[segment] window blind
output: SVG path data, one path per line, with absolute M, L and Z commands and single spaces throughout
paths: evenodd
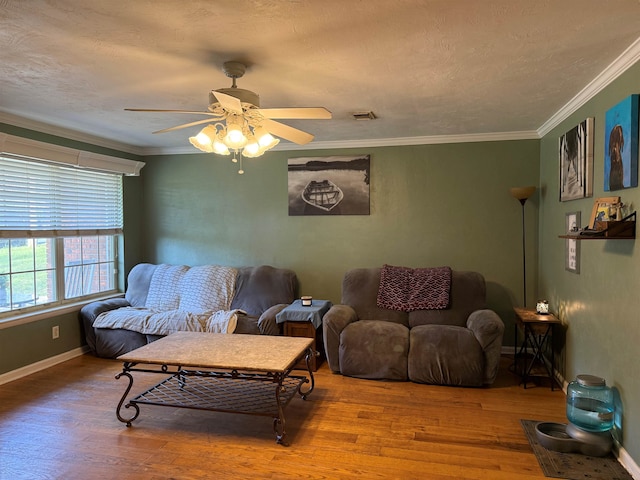
M 63 166 L 16 159 L 0 155 L 0 237 L 11 237 L 15 238 L 105 234 L 121 233 L 123 226 L 123 213 L 122 176 Z

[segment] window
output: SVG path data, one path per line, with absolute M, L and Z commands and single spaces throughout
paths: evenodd
M 33 308 L 44 305 L 51 306 L 65 301 L 116 289 L 117 259 L 117 247 L 123 224 L 122 175 L 98 172 L 4 155 L 0 155 L 0 314 L 26 308 Z

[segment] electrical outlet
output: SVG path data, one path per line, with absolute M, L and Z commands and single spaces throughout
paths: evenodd
M 59 325 L 58 327 L 57 325 L 52 327 L 52 339 L 58 339 L 59 337 L 60 332 L 59 331 Z

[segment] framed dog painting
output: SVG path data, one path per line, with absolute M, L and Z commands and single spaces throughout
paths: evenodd
M 593 196 L 594 126 L 594 118 L 588 118 L 559 138 L 559 158 L 560 170 L 559 174 L 560 188 L 560 201 L 574 200 Z
M 635 94 L 629 96 L 606 112 L 605 121 L 604 191 L 613 191 L 638 186 L 638 123 L 639 101 L 640 95 Z

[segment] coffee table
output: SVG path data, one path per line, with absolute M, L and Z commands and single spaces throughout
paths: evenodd
M 308 338 L 259 335 L 201 333 L 197 332 L 177 332 L 118 357 L 124 363 L 123 371 L 114 378 L 128 377 L 129 383 L 116 409 L 116 417 L 129 427 L 140 413 L 139 404 L 166 406 L 224 412 L 271 416 L 277 443 L 287 445 L 285 426 L 284 409 L 297 393 L 305 400 L 314 388 L 314 380 L 309 361 L 314 353 L 311 348 L 312 340 Z M 162 381 L 124 404 L 133 385 L 133 372 L 157 373 L 169 376 Z M 306 358 L 308 375 L 295 376 L 290 373 L 301 358 Z M 134 408 L 134 414 L 125 418 L 121 412 L 123 405 L 125 409 Z M 307 389 L 301 387 L 308 383 Z

